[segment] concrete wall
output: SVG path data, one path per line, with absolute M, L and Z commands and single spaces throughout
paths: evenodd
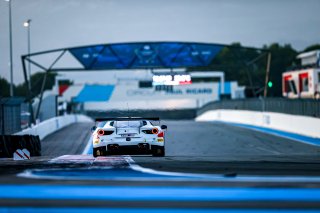
M 39 135 L 40 139 L 41 140 L 48 135 L 60 129 L 73 123 L 80 122 L 92 122 L 94 121 L 90 118 L 84 115 L 65 115 L 63 116 L 55 117 L 44 121 L 30 128 L 24 130 L 15 134 L 16 135 L 23 135 L 27 134 L 34 135 Z
M 283 131 L 307 136 L 311 137 L 320 138 L 320 119 L 311 117 L 292 115 L 279 113 L 267 112 L 258 112 L 242 110 L 211 110 L 202 114 L 196 118 L 196 121 L 220 121 L 251 125 L 261 127 L 269 128 Z

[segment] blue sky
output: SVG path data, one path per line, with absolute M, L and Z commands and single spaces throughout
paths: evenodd
M 27 19 L 32 19 L 31 32 L 31 52 L 34 52 L 65 47 L 90 44 L 132 41 L 193 41 L 229 44 L 233 42 L 240 42 L 244 45 L 257 47 L 274 42 L 289 43 L 296 49 L 301 50 L 311 44 L 320 43 L 320 0 L 188 0 L 59 0 L 12 0 L 13 26 L 14 70 L 14 83 L 21 83 L 23 79 L 20 55 L 27 53 L 27 33 L 22 24 Z M 8 2 L 0 0 L 0 76 L 9 79 L 9 71 Z

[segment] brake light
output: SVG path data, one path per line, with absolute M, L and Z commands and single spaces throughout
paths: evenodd
M 156 128 L 151 129 L 143 130 L 140 131 L 146 134 L 158 134 L 159 132 L 160 131 Z
M 164 132 L 163 131 L 159 133 L 158 136 L 159 137 L 164 137 Z
M 99 129 L 97 132 L 97 133 L 99 136 L 103 136 L 104 134 L 104 130 L 103 129 Z
M 114 131 L 100 129 L 97 131 L 97 134 L 100 136 L 107 135 L 111 135 Z
M 153 134 L 158 134 L 159 130 L 157 128 L 153 128 L 152 131 Z

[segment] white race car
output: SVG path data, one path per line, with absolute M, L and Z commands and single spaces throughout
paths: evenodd
M 96 120 L 97 126 L 92 127 L 92 131 L 93 157 L 102 156 L 113 154 L 151 154 L 154 156 L 165 156 L 165 131 L 168 127 L 166 125 L 156 126 L 151 122 L 160 122 L 160 118 L 148 118 L 126 117 L 122 117 L 118 118 L 97 118 Z

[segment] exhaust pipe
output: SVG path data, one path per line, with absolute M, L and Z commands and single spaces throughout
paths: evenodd
M 113 144 L 109 145 L 110 150 L 119 150 L 119 145 L 117 144 Z
M 149 145 L 145 143 L 140 143 L 139 145 L 138 143 L 138 148 L 141 149 L 149 149 Z

